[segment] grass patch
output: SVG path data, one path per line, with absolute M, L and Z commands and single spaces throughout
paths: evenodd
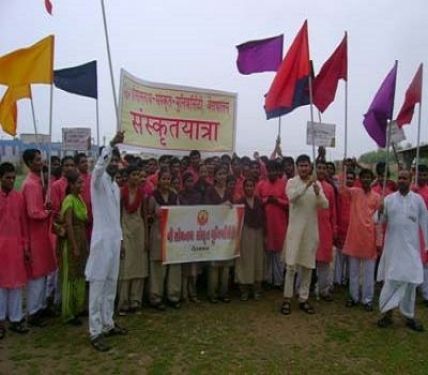
M 311 317 L 299 311 L 296 302 L 292 306 L 292 314 L 286 317 L 278 313 L 282 297 L 279 291 L 267 292 L 262 301 L 240 302 L 236 293 L 232 303 L 212 305 L 206 302 L 196 305 L 186 303 L 180 311 L 171 310 L 161 313 L 145 307 L 140 315 L 120 318 L 119 323 L 127 327 L 130 331 L 127 337 L 108 338 L 114 349 L 108 354 L 96 352 L 89 346 L 86 327 L 64 327 L 59 320 L 53 320 L 48 328 L 34 329 L 28 335 L 23 337 L 9 333 L 0 345 L 0 373 L 27 374 L 51 373 L 62 374 L 199 374 L 325 374 L 428 374 L 428 362 L 425 349 L 428 338 L 428 334 L 419 334 L 408 331 L 397 314 L 394 326 L 390 329 L 382 330 L 376 327 L 377 312 L 369 313 L 358 307 L 350 309 L 344 308 L 345 292 L 339 292 L 334 303 L 314 302 L 317 313 Z M 417 307 L 418 316 L 428 327 L 428 310 L 419 303 Z

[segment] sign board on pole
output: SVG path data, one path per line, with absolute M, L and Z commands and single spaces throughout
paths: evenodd
M 85 151 L 90 150 L 91 146 L 91 128 L 62 128 L 62 146 L 63 150 L 81 151 Z
M 237 94 L 233 93 L 143 81 L 122 70 L 121 79 L 119 108 L 120 116 L 120 129 L 125 131 L 125 144 L 135 146 L 157 150 L 170 150 L 189 151 L 194 149 L 206 152 L 234 152 Z
M 315 146 L 331 147 L 334 148 L 336 144 L 335 139 L 335 130 L 336 124 L 320 123 L 308 121 L 307 123 L 306 142 L 307 145 L 311 145 L 315 142 Z
M 390 134 L 391 138 L 391 143 L 397 144 L 407 139 L 406 138 L 406 137 L 403 129 L 399 127 L 396 121 L 390 121 L 388 126 L 391 126 L 391 130 Z

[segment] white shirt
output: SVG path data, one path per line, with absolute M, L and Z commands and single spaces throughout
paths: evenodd
M 427 239 L 427 210 L 423 199 L 417 194 L 410 191 L 407 195 L 403 195 L 399 192 L 394 193 L 385 198 L 384 205 L 384 211 L 382 219 L 387 225 L 386 229 L 385 240 L 382 256 L 380 261 L 377 280 L 392 280 L 419 284 L 423 282 L 423 266 L 420 252 L 419 229 Z
M 117 279 L 118 268 L 120 260 L 120 245 L 122 238 L 122 232 L 120 218 L 120 191 L 118 185 L 106 171 L 107 166 L 111 160 L 112 152 L 112 146 L 106 146 L 98 159 L 91 177 L 91 194 L 93 218 L 93 226 L 90 249 L 90 253 L 86 267 L 85 273 L 88 280 L 103 280 L 108 278 Z

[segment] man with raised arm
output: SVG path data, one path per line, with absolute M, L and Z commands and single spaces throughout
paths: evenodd
M 294 288 L 296 271 L 300 273 L 300 284 L 298 292 L 299 296 L 299 308 L 303 311 L 312 315 L 315 311 L 308 301 L 312 272 L 315 267 L 317 249 L 319 245 L 318 218 L 317 212 L 319 208 L 328 208 L 328 201 L 325 196 L 320 183 L 315 178 L 311 176 L 311 162 L 309 156 L 305 155 L 300 155 L 296 160 L 296 164 L 298 175 L 288 181 L 286 191 L 290 206 L 290 212 L 288 228 L 283 253 L 286 263 L 286 274 L 284 286 L 284 299 L 281 308 L 281 314 L 288 315 L 291 311 L 291 299 L 294 294 Z
M 127 334 L 125 329 L 119 327 L 113 320 L 114 307 L 119 269 L 122 235 L 120 216 L 120 190 L 115 181 L 115 176 L 118 171 L 120 156 L 119 152 L 115 146 L 124 141 L 124 132 L 118 132 L 111 142 L 102 151 L 97 161 L 91 177 L 91 196 L 93 215 L 93 228 L 90 247 L 90 252 L 85 271 L 86 278 L 89 283 L 89 324 L 90 338 L 92 346 L 99 351 L 106 351 L 110 349 L 104 339 L 106 336 Z

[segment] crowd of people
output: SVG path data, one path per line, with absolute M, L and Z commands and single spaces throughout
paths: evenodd
M 82 325 L 81 317 L 88 313 L 90 342 L 100 352 L 111 348 L 105 338 L 112 335 L 124 335 L 128 331 L 113 321 L 114 312 L 123 315 L 139 313 L 144 301 L 161 312 L 168 307 L 179 309 L 184 302 L 199 303 L 203 294 L 211 304 L 231 302 L 230 285 L 238 285 L 241 301 L 262 298 L 263 287 L 283 289 L 282 314 L 289 315 L 293 308 L 292 298 L 297 295 L 299 310 L 309 314 L 316 312 L 309 300 L 311 293 L 327 302 L 333 301 L 334 285 L 348 286 L 349 290 L 346 306 L 350 308 L 360 305 L 367 311 L 373 311 L 376 278 L 383 283 L 379 305 L 382 315 L 377 324 L 382 328 L 392 324 L 392 309 L 399 307 L 409 328 L 422 332 L 423 325 L 414 318 L 416 288 L 420 285 L 424 302 L 428 307 L 428 258 L 426 250 L 428 191 L 428 167 L 419 164 L 416 182 L 411 171 L 399 170 L 397 183 L 390 181 L 385 163 L 377 163 L 375 173 L 352 159 L 345 159 L 341 173 L 336 174 L 336 164 L 326 161 L 324 149 L 320 149 L 314 164 L 309 156 L 283 157 L 278 142 L 271 157 L 254 154 L 253 158 L 224 155 L 205 158 L 196 150 L 181 158 L 168 155 L 145 160 L 132 154 L 121 156 L 116 146 L 124 141 L 124 133 L 119 132 L 103 150 L 90 173 L 88 158 L 84 153 L 52 159 L 48 169 L 39 150 L 30 148 L 23 153 L 23 161 L 29 171 L 19 193 L 14 187 L 16 172 L 15 166 L 7 162 L 0 164 L 0 339 L 6 335 L 6 319 L 12 332 L 25 334 L 29 326 L 42 327 L 47 324 L 47 317 L 58 308 L 64 323 Z M 245 210 L 239 257 L 232 261 L 164 265 L 161 258 L 159 213 L 162 206 L 242 204 Z

